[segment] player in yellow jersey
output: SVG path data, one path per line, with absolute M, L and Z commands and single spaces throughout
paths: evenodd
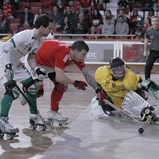
M 131 113 L 134 117 L 139 118 L 143 120 L 147 120 L 145 118 L 149 115 L 156 117 L 155 112 L 154 114 L 154 109 L 146 100 L 145 94 L 144 91 L 145 89 L 148 90 L 150 86 L 150 83 L 147 83 L 147 85 L 143 84 L 146 82 L 142 80 L 142 78 L 126 67 L 125 63 L 121 58 L 117 57 L 110 60 L 110 66 L 102 66 L 97 69 L 95 73 L 95 78 L 97 82 L 105 92 L 107 96 L 107 100 L 108 100 L 120 109 L 125 110 L 126 110 Z M 109 113 L 113 111 L 114 109 L 110 106 L 106 104 L 102 101 L 99 101 L 99 105 L 101 105 L 105 113 Z M 139 101 L 140 102 L 134 104 L 138 99 Z M 130 100 L 132 100 L 131 104 Z

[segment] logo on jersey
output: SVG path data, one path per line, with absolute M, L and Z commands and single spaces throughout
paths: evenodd
M 3 51 L 7 54 L 9 51 L 10 50 L 5 50 Z
M 113 88 L 117 86 L 116 85 L 115 83 L 112 83 L 112 86 Z
M 110 83 L 108 79 L 105 83 L 105 85 L 109 85 Z

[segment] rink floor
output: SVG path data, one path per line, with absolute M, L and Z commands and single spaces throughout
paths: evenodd
M 10 112 L 10 121 L 12 124 L 20 129 L 19 136 L 13 140 L 0 140 L 0 159 L 159 159 L 159 126 L 150 125 L 148 126 L 144 126 L 144 132 L 142 135 L 138 133 L 138 128 L 142 126 L 136 123 L 116 120 L 101 119 L 97 119 L 93 118 L 90 114 L 90 107 L 89 103 L 94 96 L 92 87 L 87 88 L 90 90 L 83 91 L 75 89 L 74 87 L 70 85 L 62 100 L 60 104 L 60 112 L 64 115 L 69 117 L 69 124 L 66 128 L 54 129 L 53 133 L 51 130 L 41 131 L 35 130 L 33 131 L 28 129 L 29 125 L 29 113 L 27 105 L 23 106 L 21 105 L 19 100 L 16 100 L 13 105 Z M 52 86 L 49 80 L 45 80 L 45 95 L 38 99 L 38 107 L 42 116 L 46 116 L 48 109 L 49 111 L 50 91 Z M 66 74 L 75 79 L 83 79 L 83 76 L 79 73 L 70 73 L 72 72 Z M 152 105 L 157 105 L 159 106 L 159 102 L 153 97 L 150 94 L 149 101 Z M 159 83 L 158 75 L 153 75 L 152 79 Z M 156 106 L 157 114 L 159 114 L 159 108 Z M 1 88 L 1 97 L 3 92 Z

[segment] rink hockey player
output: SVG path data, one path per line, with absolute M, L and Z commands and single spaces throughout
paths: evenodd
M 9 40 L 3 43 L 1 43 L 0 48 L 0 79 L 3 85 L 4 85 L 5 91 L 4 95 L 1 101 L 0 110 L 0 134 L 2 138 L 6 132 L 8 139 L 12 139 L 19 130 L 18 128 L 14 128 L 9 122 L 9 111 L 11 107 L 13 100 L 14 100 L 19 97 L 19 93 L 16 88 L 17 84 L 17 82 L 20 82 L 24 87 L 25 94 L 28 99 L 32 105 L 29 105 L 30 109 L 30 120 L 33 121 L 38 122 L 37 116 L 36 95 L 36 94 L 38 90 L 39 89 L 36 81 L 32 79 L 30 74 L 24 66 L 20 60 L 21 58 L 27 54 L 29 54 L 30 64 L 35 73 L 38 77 L 46 75 L 45 71 L 37 66 L 35 59 L 35 55 L 45 38 L 51 31 L 52 27 L 52 20 L 46 15 L 42 15 L 37 18 L 35 24 L 35 28 L 22 31 L 16 34 Z
M 96 92 L 98 96 L 102 101 L 104 99 L 106 95 L 105 94 L 102 90 L 97 87 L 99 87 L 95 80 L 88 71 L 84 61 L 89 50 L 88 46 L 84 41 L 80 40 L 75 41 L 72 45 L 69 45 L 63 42 L 61 42 L 57 40 L 47 40 L 45 41 L 44 41 L 41 47 L 38 51 L 36 55 L 36 61 L 39 66 L 40 67 L 44 68 L 48 74 L 48 77 L 54 85 L 54 87 L 52 90 L 51 96 L 50 111 L 48 111 L 47 117 L 50 121 L 54 121 L 51 123 L 53 124 L 57 121 L 60 125 L 61 126 L 67 123 L 68 117 L 63 116 L 58 112 L 59 108 L 59 104 L 62 99 L 63 95 L 66 91 L 68 86 L 68 84 L 72 84 L 75 88 L 82 90 L 86 90 L 87 84 L 87 83 L 93 87 L 96 91 Z M 77 79 L 78 80 L 72 79 L 65 74 L 65 68 L 71 65 L 76 65 L 80 70 L 84 76 L 87 82 Z M 41 84 L 39 92 L 38 96 L 42 96 L 43 92 L 43 88 L 42 84 Z

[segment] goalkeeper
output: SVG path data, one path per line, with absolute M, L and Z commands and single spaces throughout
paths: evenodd
M 125 63 L 121 58 L 117 57 L 110 60 L 110 66 L 104 66 L 100 67 L 96 70 L 95 77 L 95 78 L 97 82 L 105 92 L 107 96 L 107 100 L 108 100 L 118 107 L 118 108 L 123 109 L 123 101 L 128 92 L 136 92 L 138 97 L 139 97 L 146 102 L 146 98 L 144 90 L 149 91 L 149 89 L 156 89 L 158 87 L 154 82 L 145 80 L 143 81 L 140 76 L 137 75 L 130 70 L 131 69 L 126 68 Z M 140 112 L 140 117 L 143 121 L 146 120 L 147 116 L 150 115 L 154 117 L 155 119 L 154 109 L 152 106 L 144 105 L 143 104 L 143 108 L 140 104 L 139 108 L 135 108 L 135 110 Z M 106 104 L 102 101 L 99 101 L 99 105 L 101 105 L 105 113 L 109 113 L 113 111 L 114 109 L 110 106 Z M 130 106 L 131 105 L 127 106 L 130 107 Z

